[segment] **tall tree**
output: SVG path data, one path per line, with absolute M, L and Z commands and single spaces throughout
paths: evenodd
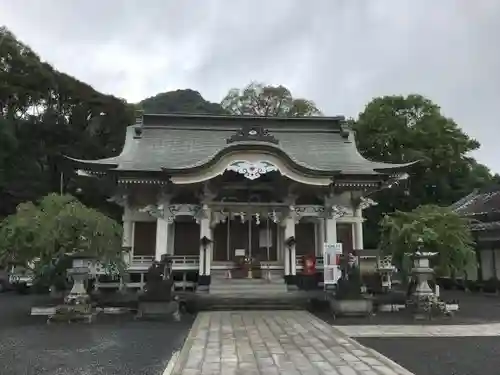
M 369 222 L 366 235 L 370 247 L 378 244 L 378 230 L 376 224 L 383 214 L 399 210 L 411 210 L 422 204 L 435 204 L 445 206 L 449 205 L 461 198 L 475 188 L 491 183 L 492 177 L 488 168 L 476 162 L 468 153 L 479 148 L 479 143 L 465 134 L 452 119 L 444 117 L 438 106 L 428 99 L 419 95 L 404 96 L 387 96 L 374 99 L 366 107 L 357 120 L 353 122 L 353 127 L 356 131 L 358 147 L 364 156 L 373 160 L 397 163 L 419 160 L 410 170 L 410 179 L 406 186 L 376 193 L 376 200 L 380 203 L 366 211 Z
M 222 115 L 228 113 L 217 103 L 212 103 L 204 99 L 199 92 L 189 89 L 185 89 L 161 93 L 143 100 L 136 105 L 147 113 L 180 113 L 203 114 Z
M 253 82 L 242 89 L 231 89 L 221 103 L 222 107 L 230 113 L 237 115 L 272 116 L 287 117 L 293 117 L 321 115 L 321 112 L 312 101 L 300 98 L 294 98 L 289 89 L 283 86 L 279 86 L 265 85 L 262 83 Z
M 48 64 L 44 62 L 26 45 L 22 43 L 6 28 L 0 28 L 0 71 L 2 77 L 0 87 L 0 218 L 12 213 L 20 202 L 36 200 L 52 191 L 60 191 L 60 165 L 59 161 L 61 154 L 90 159 L 114 155 L 120 148 L 123 142 L 126 126 L 131 123 L 133 116 L 132 107 L 120 99 L 99 93 L 89 86 L 67 75 L 55 70 Z M 86 202 L 96 206 L 102 205 L 103 197 L 95 193 L 98 189 L 86 189 L 82 198 Z M 64 181 L 64 187 L 68 186 L 68 177 Z
M 406 274 L 409 269 L 403 270 L 403 262 L 405 255 L 420 251 L 437 252 L 437 268 L 440 274 L 444 276 L 454 275 L 464 271 L 476 262 L 475 253 L 473 249 L 473 240 L 471 232 L 468 226 L 468 220 L 461 217 L 449 208 L 432 205 L 424 205 L 408 212 L 397 211 L 390 215 L 386 215 L 381 222 L 382 229 L 381 242 L 381 249 L 393 255 L 395 262 Z

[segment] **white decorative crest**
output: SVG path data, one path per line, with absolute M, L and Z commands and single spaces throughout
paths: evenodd
M 300 222 L 301 216 L 299 212 L 296 208 L 295 206 L 290 206 L 289 209 L 289 217 L 293 219 L 296 224 Z
M 278 168 L 270 162 L 264 161 L 251 162 L 247 161 L 235 161 L 228 166 L 225 170 L 233 171 L 238 173 L 244 175 L 245 178 L 252 180 L 258 179 L 262 175 L 274 171 L 278 171 Z
M 344 216 L 348 213 L 348 209 L 346 207 L 339 205 L 333 205 L 330 212 L 332 217 L 336 219 Z
M 158 219 L 159 218 L 163 218 L 164 216 L 164 206 L 162 205 L 154 205 L 150 204 L 152 205 L 147 205 L 146 207 L 139 209 L 139 212 L 146 212 L 150 215 Z
M 279 221 L 279 219 L 276 210 L 275 212 L 274 208 L 272 212 L 268 214 L 270 219 L 271 219 L 273 223 L 277 224 Z
M 378 203 L 371 199 L 370 198 L 360 197 L 359 209 L 363 210 L 369 207 L 377 205 Z
M 260 215 L 261 214 L 257 213 L 253 216 L 255 216 L 255 223 L 258 225 L 260 225 L 261 221 L 260 220 Z

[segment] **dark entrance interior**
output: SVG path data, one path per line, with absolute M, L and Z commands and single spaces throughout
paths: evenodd
M 240 219 L 234 219 L 225 223 L 219 223 L 214 229 L 214 261 L 235 261 L 235 253 L 237 249 L 245 250 L 245 255 L 254 257 L 260 261 L 277 261 L 277 231 L 278 227 L 275 223 L 265 220 L 258 224 L 253 220 L 248 220 L 242 223 Z

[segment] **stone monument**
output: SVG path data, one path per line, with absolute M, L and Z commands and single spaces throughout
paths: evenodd
M 146 275 L 147 279 L 144 294 L 139 297 L 138 312 L 136 318 L 151 317 L 163 317 L 172 316 L 176 321 L 180 320 L 179 305 L 178 298 L 172 294 L 173 284 L 173 280 L 171 270 L 172 261 L 168 256 L 164 256 L 160 262 L 154 261 L 148 270 Z
M 341 268 L 341 276 L 338 282 L 335 296 L 330 296 L 330 307 L 334 316 L 361 316 L 370 315 L 373 310 L 373 303 L 372 299 L 368 298 L 361 293 L 361 279 L 359 266 L 357 257 L 351 253 L 346 256 L 342 255 L 340 260 Z

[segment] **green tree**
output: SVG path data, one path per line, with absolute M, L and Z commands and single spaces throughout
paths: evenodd
M 385 215 L 380 223 L 381 229 L 380 247 L 385 252 L 393 255 L 394 262 L 400 269 L 404 269 L 404 254 L 420 251 L 437 252 L 437 270 L 440 275 L 455 275 L 464 271 L 469 266 L 475 264 L 476 260 L 473 247 L 474 241 L 468 224 L 468 220 L 461 217 L 449 208 L 432 205 L 422 205 L 409 212 L 397 211 L 390 215 Z
M 475 189 L 492 183 L 492 177 L 487 167 L 476 162 L 468 153 L 479 148 L 479 143 L 464 133 L 452 119 L 443 116 L 438 106 L 428 99 L 420 95 L 388 96 L 373 99 L 352 125 L 357 134 L 357 143 L 361 153 L 368 159 L 393 163 L 401 163 L 417 160 L 420 161 L 409 170 L 410 180 L 399 188 L 377 192 L 373 198 L 380 203 L 366 211 L 368 222 L 366 233 L 368 246 L 375 246 L 378 241 L 378 229 L 377 224 L 383 214 L 399 210 L 407 211 L 424 204 L 450 205 Z
M 123 269 L 123 264 L 121 238 L 122 230 L 118 223 L 96 210 L 85 206 L 75 198 L 69 195 L 62 195 L 51 194 L 43 198 L 37 206 L 30 202 L 19 205 L 16 213 L 9 216 L 0 224 L 0 264 L 11 263 L 19 264 L 32 269 L 37 273 L 66 256 L 75 253 L 88 255 L 100 260 L 104 264 L 115 264 L 119 269 Z M 35 263 L 31 264 L 36 259 Z
M 6 28 L 0 28 L 0 73 L 3 77 L 0 81 L 0 218 L 12 213 L 21 202 L 37 200 L 52 191 L 59 191 L 61 166 L 60 155 L 65 154 L 79 158 L 97 158 L 111 156 L 117 153 L 122 146 L 126 127 L 133 119 L 133 108 L 121 99 L 99 93 L 90 86 L 54 69 L 27 46 L 21 42 Z M 81 199 L 88 204 L 106 209 L 99 189 L 86 189 Z M 74 177 L 68 173 L 63 181 L 65 190 L 70 186 L 74 186 Z
M 322 115 L 320 111 L 312 101 L 300 98 L 294 98 L 289 90 L 283 86 L 275 86 L 252 82 L 252 83 L 242 89 L 232 88 L 222 101 L 221 106 L 228 112 L 235 115 L 273 116 L 286 117 L 315 116 Z
M 147 113 L 178 113 L 201 114 L 223 115 L 228 113 L 217 103 L 212 103 L 205 100 L 199 92 L 189 89 L 184 90 L 179 90 L 162 93 L 160 93 L 152 97 L 146 98 L 136 105 Z

